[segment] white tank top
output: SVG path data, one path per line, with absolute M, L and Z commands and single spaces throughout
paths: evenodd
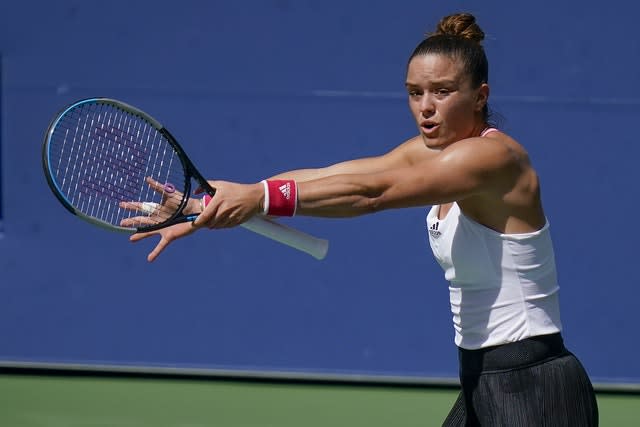
M 455 344 L 466 349 L 475 349 L 517 341 L 533 336 L 555 333 L 561 330 L 556 269 L 553 247 L 547 222 L 542 229 L 531 233 L 513 234 L 500 233 L 474 221 L 463 214 L 458 205 L 454 203 L 444 219 L 438 219 L 439 206 L 433 206 L 426 217 L 430 245 L 436 259 L 445 272 L 445 278 L 449 281 L 450 301 L 455 331 Z

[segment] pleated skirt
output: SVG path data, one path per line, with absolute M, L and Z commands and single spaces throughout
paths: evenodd
M 518 342 L 476 350 L 459 349 L 461 392 L 450 413 L 444 422 L 443 427 L 463 426 L 518 427 L 585 427 L 598 426 L 598 409 L 595 394 L 587 373 L 578 359 L 565 348 L 562 337 L 559 333 L 526 339 Z

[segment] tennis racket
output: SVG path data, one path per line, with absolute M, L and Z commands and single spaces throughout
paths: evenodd
M 119 101 L 105 98 L 92 98 L 78 101 L 63 109 L 51 122 L 46 132 L 43 147 L 43 167 L 49 186 L 62 205 L 72 213 L 93 224 L 112 230 L 131 233 L 152 231 L 175 224 L 194 220 L 201 211 L 200 201 L 191 197 L 191 180 L 212 197 L 216 192 L 198 171 L 174 137 L 156 120 L 141 110 Z M 241 225 L 254 232 L 309 254 L 318 259 L 324 259 L 328 249 L 328 242 L 261 216 L 255 216 Z

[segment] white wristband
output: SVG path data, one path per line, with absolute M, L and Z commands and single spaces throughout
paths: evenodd
M 262 180 L 261 183 L 263 184 L 264 190 L 263 212 L 263 214 L 267 214 L 269 210 L 269 190 L 268 185 L 266 180 Z

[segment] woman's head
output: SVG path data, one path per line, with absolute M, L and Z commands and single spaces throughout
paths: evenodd
M 406 87 L 409 93 L 410 107 L 428 145 L 441 146 L 472 136 L 477 127 L 485 125 L 488 118 L 487 100 L 489 92 L 488 83 L 488 62 L 481 43 L 484 38 L 484 33 L 476 23 L 473 15 L 463 13 L 444 17 L 438 24 L 436 31 L 430 34 L 415 48 L 408 62 Z

